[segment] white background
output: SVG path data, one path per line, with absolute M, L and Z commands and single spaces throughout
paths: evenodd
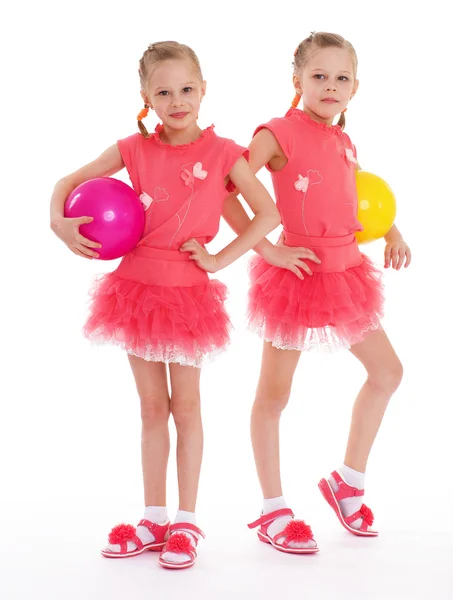
M 450 236 L 453 218 L 451 183 L 451 34 L 445 2 L 337 2 L 188 2 L 91 1 L 21 3 L 1 16 L 2 283 L 1 448 L 2 471 L 0 563 L 0 596 L 5 599 L 139 598 L 287 598 L 303 594 L 305 598 L 452 598 L 452 494 L 451 285 Z M 292 398 L 281 425 L 284 493 L 293 510 L 312 525 L 322 553 L 313 558 L 283 555 L 258 542 L 245 525 L 259 516 L 261 501 L 248 435 L 249 417 L 260 364 L 261 342 L 244 328 L 248 256 L 217 275 L 230 289 L 229 309 L 236 328 L 230 351 L 205 368 L 202 378 L 205 452 L 197 511 L 199 525 L 208 533 L 195 568 L 181 574 L 161 570 L 152 554 L 125 561 L 107 561 L 98 554 L 111 527 L 119 521 L 137 522 L 142 514 L 139 404 L 125 354 L 113 347 L 93 348 L 80 334 L 87 308 L 87 290 L 96 271 L 113 269 L 117 263 L 88 262 L 71 254 L 49 229 L 48 206 L 54 182 L 94 158 L 115 141 L 134 132 L 140 102 L 137 63 L 149 42 L 173 39 L 194 47 L 209 85 L 199 121 L 202 127 L 215 123 L 217 133 L 247 145 L 257 124 L 285 113 L 293 97 L 291 63 L 295 46 L 313 30 L 339 32 L 353 43 L 358 53 L 360 88 L 347 113 L 347 131 L 357 147 L 361 166 L 382 176 L 391 184 L 398 199 L 397 223 L 413 251 L 414 265 L 400 273 L 386 272 L 386 329 L 405 366 L 405 379 L 389 407 L 368 466 L 366 502 L 373 508 L 381 535 L 377 540 L 359 540 L 343 531 L 317 490 L 317 481 L 342 463 L 352 403 L 365 375 L 348 351 L 332 355 L 312 353 L 303 357 L 295 377 Z M 177 510 L 174 444 L 167 481 L 170 516 Z M 233 236 L 224 224 L 211 249 L 222 248 Z M 383 243 L 376 243 L 364 249 L 382 266 Z

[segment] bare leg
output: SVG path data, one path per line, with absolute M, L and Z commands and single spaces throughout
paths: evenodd
M 203 432 L 201 416 L 199 383 L 200 379 L 200 369 L 176 364 L 170 364 L 171 392 L 170 406 L 177 432 L 177 459 L 179 494 L 179 509 L 191 512 L 195 512 L 197 494 L 201 467 L 203 447 Z
M 351 353 L 358 358 L 365 368 L 368 376 L 356 399 L 353 409 L 351 425 L 345 458 L 345 465 L 360 472 L 365 472 L 369 455 L 390 399 L 400 384 L 403 372 L 402 366 L 387 336 L 384 331 L 378 331 L 371 334 L 361 343 L 354 345 L 351 349 Z
M 264 342 L 261 370 L 251 417 L 251 435 L 256 467 L 264 498 L 274 498 L 282 495 L 280 468 L 279 437 L 279 425 L 282 412 L 289 400 L 293 376 L 300 356 L 300 351 L 282 350 L 273 347 L 270 343 Z
M 134 356 L 128 356 L 134 377 L 141 404 L 142 430 L 142 437 L 141 444 L 145 507 L 166 507 L 166 478 L 169 450 L 169 435 L 168 424 L 170 405 L 165 364 L 150 362 Z M 148 528 L 139 525 L 136 530 L 136 534 L 143 544 L 152 544 L 156 539 L 154 535 Z M 106 549 L 110 553 L 115 554 L 120 553 L 122 547 L 118 544 L 109 544 Z M 137 544 L 133 541 L 127 541 L 127 552 L 134 552 L 137 548 Z M 164 515 L 159 522 L 162 523 L 166 520 Z M 162 512 L 165 513 L 165 509 L 161 508 Z
M 352 354 L 357 357 L 364 366 L 368 376 L 356 399 L 353 409 L 351 425 L 344 463 L 346 467 L 342 475 L 350 486 L 360 489 L 364 489 L 364 476 L 369 455 L 391 396 L 398 387 L 402 377 L 402 366 L 384 331 L 380 330 L 371 334 L 362 342 L 351 347 Z M 357 513 L 359 516 L 363 500 L 363 496 L 351 496 L 339 500 L 339 507 L 344 517 L 349 517 Z M 362 526 L 363 518 L 360 516 L 349 524 L 351 528 L 358 529 Z M 338 491 L 339 487 L 333 476 L 329 476 L 329 483 L 334 493 Z M 372 520 L 368 520 L 366 531 L 371 531 Z
M 202 458 L 203 446 L 203 433 L 201 417 L 199 384 L 200 378 L 200 369 L 170 363 L 171 395 L 170 406 L 177 432 L 177 462 L 179 497 L 179 509 L 174 525 L 181 524 L 181 528 L 172 532 L 160 560 L 172 565 L 176 566 L 192 560 L 190 554 L 180 548 L 185 544 L 190 544 L 192 548 L 198 543 L 198 533 L 181 523 L 189 523 L 195 526 L 195 516 L 186 514 L 195 512 Z M 185 511 L 184 515 L 179 511 Z
M 142 433 L 142 463 L 144 486 L 144 494 L 145 506 L 166 506 L 166 481 L 168 460 L 170 445 L 168 423 L 170 411 L 170 400 L 168 390 L 166 367 L 165 363 L 150 362 L 134 356 L 129 356 L 129 361 L 132 369 L 141 403 Z
M 282 496 L 282 492 L 280 468 L 279 433 L 280 417 L 289 400 L 293 376 L 300 357 L 299 351 L 277 349 L 269 343 L 264 342 L 261 371 L 251 418 L 251 434 L 257 472 L 262 489 L 264 498 L 263 513 L 268 514 L 287 506 Z M 317 546 L 312 536 L 311 529 L 300 522 L 293 522 L 292 515 L 284 515 L 276 518 L 268 525 L 267 534 L 272 540 L 280 546 L 286 540 L 292 552 L 317 552 Z M 294 530 L 299 527 L 299 536 L 294 536 Z M 290 534 L 292 541 L 287 541 Z

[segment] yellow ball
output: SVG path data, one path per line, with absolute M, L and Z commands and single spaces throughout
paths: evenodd
M 360 170 L 356 172 L 356 180 L 358 199 L 358 219 L 364 229 L 360 232 L 356 232 L 356 238 L 359 243 L 367 243 L 381 238 L 387 234 L 394 222 L 396 214 L 396 199 L 390 187 L 383 179 L 372 173 Z

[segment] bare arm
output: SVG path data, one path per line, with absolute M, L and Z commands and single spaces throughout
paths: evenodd
M 51 199 L 50 215 L 52 223 L 64 217 L 64 204 L 68 196 L 77 186 L 86 181 L 93 178 L 105 176 L 110 176 L 121 170 L 124 166 L 118 147 L 115 143 L 106 150 L 96 159 L 71 174 L 64 177 L 56 183 Z
M 235 194 L 231 194 L 226 199 L 224 203 L 222 215 L 225 220 L 234 232 L 238 235 L 245 231 L 250 224 L 251 220 L 241 203 Z M 253 247 L 253 250 L 265 259 L 266 257 L 273 248 L 273 244 L 264 238 Z
M 268 163 L 277 162 L 284 163 L 286 159 L 283 152 L 274 135 L 268 129 L 264 128 L 258 132 L 249 145 L 250 156 L 249 163 L 252 172 L 256 173 Z M 222 215 L 225 220 L 235 233 L 239 235 L 248 228 L 251 221 L 241 203 L 237 197 L 238 191 L 229 196 L 225 199 Z M 252 249 L 266 259 L 266 251 L 272 250 L 273 246 L 268 240 L 264 238 Z
M 102 246 L 82 236 L 79 232 L 79 226 L 84 223 L 92 222 L 92 217 L 86 216 L 75 219 L 64 218 L 64 205 L 68 196 L 77 186 L 86 181 L 97 177 L 110 176 L 121 170 L 124 165 L 118 146 L 114 144 L 93 161 L 58 181 L 53 190 L 50 207 L 50 225 L 55 234 L 75 253 L 86 258 L 98 257 L 97 253 L 89 249 Z
M 386 235 L 385 234 L 384 238 L 387 243 L 392 242 L 399 242 L 403 240 L 403 236 L 402 235 L 395 224 L 394 223 Z
M 181 246 L 180 251 L 191 253 L 191 258 L 202 268 L 210 272 L 215 272 L 229 265 L 253 247 L 280 223 L 280 217 L 277 209 L 272 199 L 263 185 L 255 176 L 245 158 L 241 157 L 236 162 L 229 173 L 229 177 L 248 204 L 255 215 L 253 219 L 249 219 L 247 215 L 247 221 L 236 238 L 216 255 L 212 256 L 194 239 L 189 240 Z
M 253 212 L 255 216 L 251 221 L 247 215 L 247 225 L 238 232 L 238 237 L 216 255 L 219 268 L 223 268 L 231 263 L 251 249 L 280 224 L 280 215 L 271 197 L 264 186 L 255 176 L 245 158 L 241 158 L 235 164 L 228 175 Z

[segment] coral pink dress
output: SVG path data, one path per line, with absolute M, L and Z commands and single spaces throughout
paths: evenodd
M 311 277 L 303 271 L 303 281 L 289 270 L 269 265 L 260 257 L 253 257 L 250 268 L 251 282 L 248 311 L 249 326 L 277 348 L 303 350 L 318 347 L 329 349 L 348 347 L 363 340 L 368 332 L 380 329 L 383 305 L 381 273 L 359 249 L 354 233 L 363 229 L 357 219 L 358 204 L 355 177 L 357 161 L 355 148 L 348 137 L 339 126 L 328 126 L 313 120 L 303 111 L 293 108 L 282 118 L 276 118 L 256 129 L 267 128 L 274 134 L 288 160 L 284 168 L 276 173 L 271 170 L 277 205 L 281 215 L 286 245 L 311 248 L 321 261 L 320 265 L 306 260 L 313 273 Z
M 146 212 L 144 236 L 135 249 L 124 257 L 116 270 L 99 278 L 92 294 L 91 313 L 84 327 L 84 335 L 91 340 L 119 345 L 129 353 L 149 361 L 170 362 L 199 367 L 205 356 L 226 346 L 229 341 L 230 322 L 224 306 L 227 290 L 221 282 L 209 279 L 208 274 L 192 261 L 189 253 L 178 251 L 182 244 L 192 237 L 203 245 L 211 241 L 218 232 L 223 202 L 230 190 L 225 185 L 225 179 L 236 161 L 248 151 L 230 140 L 217 136 L 212 126 L 204 130 L 199 138 L 192 143 L 174 146 L 163 143 L 159 136 L 163 126 L 158 126 L 155 133 L 146 139 L 139 133 L 117 142 L 134 189 L 143 202 Z

